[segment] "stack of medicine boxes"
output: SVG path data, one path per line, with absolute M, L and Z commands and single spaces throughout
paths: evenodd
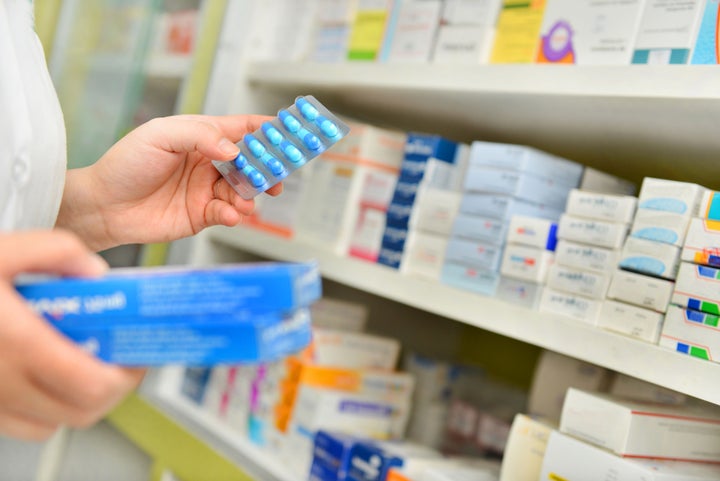
M 302 205 L 296 225 L 295 236 L 299 241 L 324 248 L 342 256 L 347 255 L 360 207 L 360 199 L 365 195 L 366 205 L 375 204 L 382 209 L 384 205 L 382 200 L 372 202 L 371 199 L 381 199 L 382 195 L 380 188 L 376 189 L 377 194 L 369 192 L 374 189 L 363 190 L 369 177 L 377 178 L 381 183 L 387 181 L 386 175 L 390 177 L 389 184 L 394 187 L 394 180 L 400 163 L 405 133 L 390 131 L 367 125 L 353 124 L 349 133 L 342 141 L 313 161 L 312 175 L 303 191 L 300 201 Z
M 720 330 L 719 326 L 720 308 L 720 193 L 706 190 L 697 216 L 691 219 L 682 253 L 682 260 L 672 298 L 672 303 L 668 308 L 660 342 L 661 345 L 689 355 L 717 362 L 720 349 Z
M 376 439 L 403 438 L 409 417 L 414 381 L 410 374 L 395 372 L 400 346 L 394 339 L 366 334 L 314 328 L 312 346 L 297 358 L 289 360 L 286 377 L 281 383 L 279 402 L 276 408 L 276 428 L 285 433 L 281 450 L 294 471 L 304 476 L 309 473 L 314 436 L 319 429 L 328 429 Z
M 533 309 L 537 308 L 540 300 L 549 269 L 553 262 L 557 241 L 557 223 L 551 220 L 516 215 L 511 217 L 509 224 L 501 268 L 501 278 L 497 288 L 496 297 L 514 304 Z
M 603 307 L 599 327 L 625 334 L 650 343 L 658 343 L 664 317 L 672 294 L 680 260 L 680 253 L 691 217 L 696 214 L 704 189 L 695 184 L 652 178 L 644 178 L 638 200 L 638 207 L 627 239 L 623 248 L 619 264 L 620 270 L 615 271 L 608 294 L 608 298 Z
M 596 321 L 610 282 L 611 272 L 616 268 L 620 250 L 627 235 L 629 223 L 633 218 L 636 202 L 635 197 L 593 193 L 574 189 L 568 197 L 566 212 L 561 218 L 558 228 L 559 242 L 556 251 L 556 262 L 548 273 L 547 284 L 540 303 L 540 310 L 557 313 L 572 317 L 594 325 Z
M 472 144 L 460 210 L 455 220 L 440 280 L 444 283 L 486 295 L 495 295 L 502 255 L 510 218 L 514 215 L 521 215 L 556 220 L 566 203 L 568 192 L 579 184 L 583 169 L 581 165 L 526 146 L 476 141 Z
M 469 146 L 465 144 L 458 144 L 456 159 L 452 164 L 432 158 L 428 160 L 425 173 L 418 189 L 417 195 L 410 214 L 408 234 L 401 263 L 400 270 L 403 274 L 420 277 L 435 281 L 439 280 L 450 234 L 462 198 L 462 185 L 469 155 Z
M 359 162 L 367 165 L 364 172 L 357 201 L 358 207 L 348 250 L 350 256 L 376 262 L 378 258 L 386 223 L 386 212 L 393 196 L 403 158 L 407 137 L 407 133 L 381 129 L 367 125 L 359 127 L 359 132 L 363 137 L 362 144 L 367 144 L 358 157 Z
M 720 479 L 720 429 L 717 411 L 710 411 L 689 406 L 674 406 L 632 401 L 622 398 L 570 388 L 567 392 L 561 417 L 559 431 L 551 432 L 545 452 L 540 479 L 586 479 L 589 472 L 601 479 L 647 480 L 652 481 L 707 481 Z
M 428 161 L 431 158 L 450 163 L 454 163 L 456 155 L 457 144 L 440 136 L 415 133 L 409 133 L 407 140 L 399 177 L 390 204 L 387 209 L 386 224 L 378 262 L 396 269 L 400 267 L 408 231 L 410 215 L 420 183 L 424 176 Z

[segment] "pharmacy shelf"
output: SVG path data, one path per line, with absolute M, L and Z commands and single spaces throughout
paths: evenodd
M 646 176 L 707 183 L 708 165 L 713 165 L 720 143 L 713 119 L 720 117 L 720 70 L 715 66 L 639 66 L 497 65 L 481 66 L 415 65 L 364 63 L 322 64 L 257 62 L 246 65 L 246 79 L 254 92 L 268 91 L 285 101 L 278 93 L 315 95 L 334 110 L 375 123 L 442 134 L 454 139 L 466 141 L 481 139 L 531 145 L 636 181 Z M 720 183 L 720 175 L 714 175 L 715 184 Z
M 597 328 L 573 319 L 519 307 L 497 299 L 458 289 L 435 282 L 404 275 L 388 267 L 352 258 L 338 256 L 324 249 L 279 237 L 246 227 L 227 228 L 215 227 L 209 231 L 210 240 L 269 259 L 287 261 L 317 260 L 323 277 L 366 292 L 448 318 L 601 366 L 720 405 L 720 384 L 711 380 L 720 378 L 720 365 L 683 355 L 663 348 Z
M 227 425 L 179 394 L 179 383 L 173 380 L 181 378 L 183 370 L 181 366 L 171 366 L 149 371 L 138 393 L 131 395 L 109 414 L 108 419 L 113 425 L 153 458 L 186 481 L 197 481 L 209 479 L 231 479 L 239 481 L 261 480 L 266 481 L 301 481 L 299 477 L 288 471 L 283 463 L 271 452 L 254 445 L 242 434 L 230 429 Z
M 364 89 L 414 92 L 419 90 L 471 95 L 505 93 L 513 95 L 540 95 L 677 99 L 720 99 L 720 72 L 716 66 L 607 66 L 539 65 L 509 64 L 505 65 L 471 66 L 416 64 L 383 64 L 360 62 L 337 64 L 256 62 L 248 64 L 248 81 L 266 85 L 285 86 L 298 85 L 336 91 L 355 91 Z

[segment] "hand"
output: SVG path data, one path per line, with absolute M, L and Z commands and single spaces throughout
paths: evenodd
M 13 437 L 31 440 L 47 439 L 60 426 L 87 427 L 95 423 L 139 383 L 145 371 L 140 369 L 128 369 L 107 365 L 83 351 L 31 310 L 27 303 L 18 295 L 12 283 L 15 276 L 20 273 L 37 272 L 76 276 L 94 276 L 102 274 L 108 265 L 84 246 L 76 236 L 62 231 L 35 231 L 0 235 L 0 336 L 0 433 Z
M 57 225 L 75 231 L 95 250 L 101 250 L 117 245 L 131 243 L 165 242 L 192 235 L 211 225 L 234 226 L 253 211 L 254 202 L 242 199 L 220 175 L 212 165 L 211 160 L 232 160 L 238 153 L 236 143 L 247 133 L 257 129 L 270 117 L 256 116 L 187 116 L 183 115 L 154 119 L 140 126 L 118 142 L 92 167 L 68 171 L 68 178 Z M 267 192 L 277 196 L 283 189 L 279 183 Z

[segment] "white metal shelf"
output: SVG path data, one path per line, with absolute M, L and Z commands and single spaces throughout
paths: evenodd
M 492 94 L 503 93 L 516 95 L 615 97 L 671 99 L 720 99 L 720 69 L 713 65 L 683 66 L 667 65 L 595 66 L 511 64 L 493 65 L 386 64 L 365 62 L 349 62 L 338 64 L 257 62 L 248 65 L 247 77 L 249 81 L 268 86 L 291 86 L 295 85 L 340 91 L 369 89 L 379 90 L 415 91 L 420 90 L 449 92 L 455 94 Z
M 519 307 L 503 301 L 447 286 L 440 283 L 404 275 L 388 267 L 347 257 L 338 256 L 326 250 L 244 227 L 233 228 L 215 227 L 210 230 L 210 238 L 214 241 L 270 259 L 289 261 L 317 260 L 324 278 L 404 304 L 595 364 L 720 405 L 720 384 L 713 380 L 720 379 L 720 365 L 683 355 L 663 348 L 597 328 L 573 319 Z
M 646 175 L 702 183 L 720 189 L 720 168 L 716 168 L 720 141 L 714 119 L 720 118 L 720 69 L 716 66 L 662 66 L 480 65 L 474 66 L 385 64 L 358 62 L 330 64 L 257 62 L 245 65 L 247 85 L 252 89 L 241 94 L 262 99 L 256 105 L 272 114 L 272 108 L 281 107 L 294 95 L 314 94 L 334 111 L 377 124 L 441 134 L 456 140 L 469 141 L 478 139 L 530 145 L 638 182 Z

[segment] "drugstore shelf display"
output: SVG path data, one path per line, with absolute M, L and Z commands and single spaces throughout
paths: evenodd
M 246 66 L 245 75 L 249 88 L 241 94 L 278 100 L 275 106 L 265 100 L 251 104 L 254 109 L 279 107 L 295 94 L 314 94 L 333 110 L 373 122 L 410 130 L 421 130 L 445 135 L 453 139 L 467 141 L 477 139 L 528 144 L 638 182 L 646 175 L 708 184 L 708 173 L 719 188 L 720 168 L 712 170 L 720 145 L 715 126 L 720 113 L 720 70 L 715 66 L 597 66 L 507 65 L 466 66 L 363 63 L 325 64 L 254 62 Z M 246 99 L 236 101 L 234 105 L 249 105 Z
M 501 300 L 454 288 L 437 282 L 404 275 L 393 269 L 361 260 L 335 255 L 327 250 L 244 227 L 231 228 L 218 227 L 210 229 L 203 242 L 217 243 L 270 259 L 286 261 L 318 260 L 322 274 L 326 278 L 369 293 L 509 337 L 601 366 L 720 405 L 720 385 L 712 380 L 720 377 L 720 365 L 679 354 L 661 347 L 603 330 L 577 320 L 512 305 Z

